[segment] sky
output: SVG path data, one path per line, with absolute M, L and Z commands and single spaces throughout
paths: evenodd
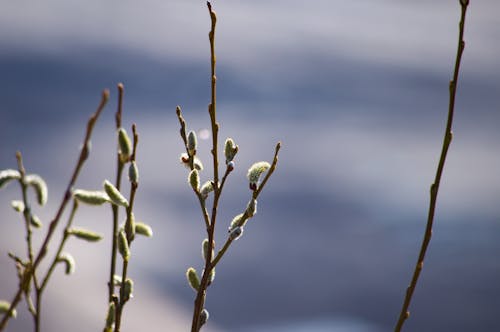
M 213 1 L 218 17 L 216 36 L 218 117 L 221 127 L 219 141 L 231 136 L 240 147 L 235 167 L 221 199 L 216 244 L 223 244 L 231 218 L 245 208 L 250 195 L 245 172 L 254 161 L 271 160 L 277 140 L 283 142 L 278 168 L 260 197 L 258 214 L 246 225 L 244 236 L 234 244 L 218 266 L 216 280 L 208 291 L 207 306 L 211 316 L 205 330 L 250 332 L 313 331 L 377 332 L 391 330 L 395 322 L 415 263 L 426 220 L 430 186 L 437 166 L 448 106 L 448 83 L 452 74 L 458 33 L 459 1 L 289 1 Z M 49 206 L 36 209 L 46 226 L 54 215 L 76 158 L 87 118 L 96 108 L 102 88 L 110 88 L 112 98 L 95 130 L 91 156 L 76 186 L 82 189 L 100 189 L 103 179 L 114 179 L 116 83 L 125 84 L 124 123 L 128 129 L 136 122 L 140 136 L 138 160 L 140 179 L 135 216 L 153 226 L 154 238 L 134 241 L 130 273 L 135 281 L 135 296 L 126 309 L 125 331 L 141 330 L 146 323 L 149 331 L 188 331 L 194 295 L 183 275 L 190 265 L 201 271 L 200 245 L 205 236 L 199 206 L 186 181 L 187 172 L 177 161 L 182 149 L 174 107 L 181 105 L 189 129 L 199 131 L 209 128 L 210 77 L 208 31 L 210 23 L 205 1 L 76 1 L 47 0 L 3 3 L 0 19 L 0 169 L 15 168 L 15 151 L 22 150 L 27 170 L 44 176 L 49 185 Z M 499 3 L 493 0 L 471 1 L 466 22 L 466 45 L 458 87 L 454 133 L 439 194 L 433 237 L 405 331 L 490 331 L 499 329 L 494 310 L 500 306 L 500 263 L 495 255 L 500 249 L 500 178 L 499 131 L 500 80 Z M 44 329 L 83 331 L 102 328 L 106 307 L 106 279 L 109 263 L 110 210 L 84 206 L 74 223 L 104 233 L 105 239 L 97 245 L 71 241 L 67 247 L 77 260 L 77 273 L 68 277 L 58 270 L 44 300 Z M 0 213 L 3 230 L 0 234 L 0 298 L 10 299 L 16 286 L 15 271 L 6 254 L 10 250 L 23 253 L 23 230 L 9 202 L 19 197 L 19 189 L 13 183 L 0 192 Z M 206 166 L 201 180 L 210 179 L 210 140 L 200 140 L 199 154 Z M 32 327 L 29 314 L 21 303 L 19 317 L 7 330 L 24 331 Z M 46 228 L 36 234 L 38 242 Z

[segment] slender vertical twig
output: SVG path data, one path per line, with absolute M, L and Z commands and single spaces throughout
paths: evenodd
M 405 297 L 397 323 L 395 327 L 396 332 L 400 332 L 404 324 L 410 314 L 409 309 L 411 300 L 418 282 L 419 276 L 423 268 L 426 252 L 432 236 L 432 231 L 435 212 L 438 193 L 441 178 L 448 150 L 453 137 L 452 130 L 456 92 L 462 54 L 465 48 L 464 33 L 466 12 L 469 2 L 468 0 L 460 0 L 461 10 L 461 16 L 459 26 L 459 33 L 457 50 L 453 77 L 449 84 L 449 105 L 447 122 L 443 141 L 441 153 L 434 181 L 430 189 L 430 199 L 427 222 L 424 236 L 417 261 L 410 284 L 407 289 Z
M 108 303 L 111 302 L 114 294 L 114 283 L 113 279 L 116 272 L 117 241 L 118 234 L 119 212 L 119 208 L 116 204 L 111 204 L 113 219 L 112 239 L 111 258 L 111 262 L 109 278 L 108 283 Z M 118 97 L 118 107 L 115 115 L 116 127 L 117 132 L 121 128 L 122 124 L 122 112 L 123 98 L 124 88 L 122 83 L 119 83 L 117 87 L 119 92 Z M 117 168 L 116 175 L 115 186 L 119 191 L 121 188 L 121 182 L 123 170 L 125 163 L 121 155 L 121 153 L 118 149 L 117 154 Z
M 90 152 L 90 141 L 95 124 L 109 98 L 109 90 L 103 90 L 100 103 L 95 113 L 90 118 L 87 123 L 87 126 L 82 146 L 79 157 L 69 182 L 66 188 L 59 207 L 55 216 L 49 225 L 47 233 L 38 252 L 35 257 L 32 265 L 24 269 L 23 275 L 18 289 L 11 302 L 8 312 L 5 314 L 0 323 L 0 331 L 4 330 L 11 316 L 13 311 L 16 307 L 21 299 L 23 293 L 29 285 L 34 275 L 37 268 L 47 253 L 48 249 L 49 243 L 58 225 L 60 219 L 66 207 L 72 196 L 71 191 L 86 160 Z
M 118 302 L 116 309 L 116 314 L 115 327 L 114 332 L 120 332 L 121 326 L 121 321 L 123 313 L 123 309 L 126 303 L 129 299 L 125 291 L 125 284 L 127 279 L 128 269 L 128 259 L 123 259 L 122 272 L 122 280 L 120 288 L 120 292 Z M 136 192 L 138 188 L 138 181 L 131 181 L 131 188 L 130 193 L 129 204 L 126 210 L 127 214 L 127 219 L 126 223 L 131 223 L 133 216 L 132 217 L 133 211 Z M 135 163 L 136 157 L 136 151 L 139 138 L 136 128 L 135 124 L 132 125 L 133 135 L 133 148 L 132 153 L 129 160 L 133 163 Z M 126 239 L 127 237 L 128 245 L 130 246 L 134 237 L 133 231 L 135 232 L 133 228 L 135 226 L 128 227 L 125 224 Z

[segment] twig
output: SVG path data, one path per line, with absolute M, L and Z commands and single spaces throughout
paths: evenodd
M 111 204 L 113 219 L 112 239 L 111 258 L 111 262 L 109 279 L 108 284 L 108 303 L 111 302 L 114 294 L 114 281 L 113 281 L 116 270 L 117 242 L 118 233 L 119 213 L 119 208 L 116 204 Z M 124 88 L 122 83 L 119 83 L 117 87 L 119 92 L 118 97 L 118 109 L 115 115 L 116 127 L 117 132 L 121 128 L 122 124 L 122 112 L 123 98 Z M 121 186 L 121 182 L 123 170 L 125 163 L 122 159 L 120 151 L 117 151 L 117 168 L 116 175 L 115 186 L 120 192 Z
M 58 210 L 54 218 L 50 224 L 46 235 L 31 267 L 24 269 L 23 278 L 17 291 L 11 302 L 8 312 L 5 314 L 0 323 L 0 331 L 3 331 L 7 324 L 11 316 L 13 311 L 16 307 L 21 299 L 23 292 L 23 285 L 29 284 L 35 273 L 38 266 L 47 253 L 49 243 L 55 231 L 66 206 L 71 198 L 71 190 L 77 179 L 82 167 L 90 152 L 90 141 L 93 129 L 97 120 L 109 98 L 109 91 L 105 89 L 102 93 L 101 100 L 96 112 L 92 115 L 88 121 L 84 139 L 80 154 L 76 165 L 66 189 Z
M 126 282 L 128 270 L 128 259 L 123 259 L 122 272 L 122 281 L 120 287 L 120 294 L 118 304 L 116 308 L 115 332 L 120 332 L 122 315 L 124 306 L 129 299 L 126 297 L 125 290 L 124 286 Z M 138 182 L 132 181 L 131 186 L 129 202 L 127 209 L 127 222 L 131 222 L 136 192 L 138 188 Z M 136 125 L 134 124 L 132 125 L 133 135 L 133 150 L 130 159 L 131 162 L 135 162 L 136 156 L 136 151 L 139 138 L 138 134 L 136 130 Z M 133 234 L 134 230 L 126 225 L 125 228 L 126 236 L 129 247 L 131 244 L 134 236 Z
M 421 272 L 423 268 L 426 252 L 432 236 L 432 231 L 438 192 L 441 178 L 448 150 L 453 137 L 452 130 L 456 92 L 457 85 L 462 54 L 465 47 L 465 42 L 463 38 L 464 32 L 466 12 L 469 0 L 460 0 L 461 10 L 461 16 L 459 26 L 459 34 L 457 51 L 453 77 L 449 84 L 449 105 L 447 122 L 443 142 L 442 149 L 437 169 L 435 179 L 430 189 L 430 201 L 426 228 L 419 255 L 410 284 L 407 289 L 403 305 L 395 328 L 395 332 L 401 331 L 404 323 L 410 314 L 409 309 L 410 303 L 418 281 Z

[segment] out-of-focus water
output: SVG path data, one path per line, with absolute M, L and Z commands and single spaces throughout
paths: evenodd
M 245 174 L 252 162 L 271 159 L 276 141 L 283 141 L 279 166 L 259 200 L 259 211 L 218 267 L 216 280 L 208 291 L 207 308 L 211 314 L 208 330 L 249 332 L 308 331 L 379 332 L 393 328 L 415 262 L 426 219 L 429 187 L 437 164 L 448 105 L 448 84 L 453 66 L 459 10 L 458 1 L 343 1 L 312 1 L 213 2 L 218 15 L 218 115 L 221 125 L 220 140 L 233 136 L 240 148 L 235 169 L 228 181 L 220 207 L 217 244 L 224 243 L 228 222 L 245 207 L 249 197 Z M 111 87 L 111 101 L 96 129 L 91 156 L 77 186 L 97 190 L 105 178 L 114 178 L 114 113 L 116 106 L 115 83 L 125 83 L 124 124 L 137 123 L 141 139 L 137 156 L 141 180 L 135 216 L 153 225 L 154 238 L 135 242 L 129 274 L 135 279 L 136 295 L 127 308 L 126 330 L 137 331 L 148 321 L 148 331 L 187 331 L 194 294 L 186 284 L 184 272 L 191 265 L 202 271 L 200 248 L 204 230 L 198 206 L 177 159 L 182 149 L 174 110 L 180 103 L 190 129 L 201 130 L 210 127 L 206 108 L 209 100 L 208 15 L 204 3 L 179 1 L 107 2 L 70 3 L 52 0 L 43 3 L 4 3 L 0 15 L 0 169 L 15 167 L 15 151 L 22 150 L 27 169 L 47 177 L 50 195 L 48 209 L 36 209 L 46 226 L 54 213 L 83 137 L 84 122 L 97 105 L 101 88 Z M 491 1 L 471 2 L 466 31 L 467 44 L 458 89 L 453 140 L 441 185 L 433 237 L 412 308 L 406 331 L 498 331 L 500 262 L 494 254 L 500 250 L 500 161 L 499 106 L 500 3 Z M 67 246 L 77 260 L 77 274 L 68 278 L 57 270 L 54 286 L 47 289 L 45 329 L 84 331 L 103 327 L 109 242 L 86 246 L 73 241 Z M 9 298 L 16 284 L 14 268 L 4 253 L 9 250 L 24 253 L 22 228 L 9 204 L 19 193 L 15 185 L 0 190 L 0 298 Z M 82 207 L 75 223 L 101 232 L 109 238 L 110 209 Z M 30 330 L 30 316 L 21 305 L 18 320 L 11 322 L 11 331 Z M 210 140 L 200 140 L 199 154 L 209 166 Z M 201 175 L 203 181 L 210 177 L 210 166 Z

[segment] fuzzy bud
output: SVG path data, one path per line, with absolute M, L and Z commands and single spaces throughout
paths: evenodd
M 227 165 L 227 168 L 229 172 L 233 171 L 235 166 L 235 165 L 234 161 L 230 161 Z
M 188 134 L 187 139 L 187 146 L 188 152 L 190 156 L 194 156 L 196 154 L 197 144 L 197 137 L 195 132 L 194 131 L 190 131 Z
M 189 164 L 190 159 L 189 155 L 186 153 L 182 153 L 180 157 L 180 161 L 186 168 L 190 169 L 190 162 Z M 194 168 L 198 170 L 199 171 L 203 170 L 203 165 L 200 159 L 195 156 L 194 157 L 194 163 L 193 161 Z
M 115 302 L 111 301 L 109 304 L 106 319 L 105 327 L 104 331 L 112 331 L 114 323 L 115 323 Z
M 186 272 L 186 276 L 189 284 L 195 291 L 199 291 L 198 290 L 200 286 L 200 281 L 197 274 L 195 269 L 192 267 L 190 267 Z
M 209 318 L 209 314 L 208 310 L 204 308 L 200 314 L 200 327 L 204 325 L 208 320 Z
M 106 192 L 109 197 L 111 202 L 116 205 L 125 206 L 123 207 L 128 207 L 128 201 L 113 184 L 107 180 L 105 180 L 103 184 L 105 192 Z
M 61 253 L 57 259 L 58 264 L 59 263 L 64 263 L 65 265 L 65 274 L 68 275 L 74 273 L 76 264 L 74 259 L 72 255 L 68 253 Z
M 238 147 L 235 143 L 232 138 L 227 138 L 225 142 L 224 154 L 225 154 L 226 161 L 226 165 L 228 165 L 234 158 L 237 153 L 239 148 Z
M 119 232 L 118 237 L 118 250 L 124 261 L 128 261 L 130 257 L 130 253 L 129 244 L 124 231 L 123 230 Z
M 25 205 L 24 205 L 23 201 L 17 200 L 13 200 L 12 202 L 11 200 L 11 205 L 14 210 L 18 212 L 23 213 L 25 209 Z
M 253 217 L 257 212 L 257 200 L 253 198 L 252 198 L 247 205 L 247 209 L 246 210 L 247 214 L 249 217 Z
M 208 281 L 208 285 L 210 285 L 215 279 L 215 267 L 213 267 L 210 271 Z M 203 274 L 204 272 L 206 270 L 203 270 Z
M 135 216 L 133 212 L 130 213 L 130 218 L 127 218 L 127 219 L 125 223 L 125 232 L 127 236 L 127 241 L 128 239 L 129 244 L 134 240 L 135 236 L 136 227 L 135 226 Z
M 126 162 L 129 158 L 132 152 L 131 141 L 125 129 L 123 128 L 119 128 L 118 133 L 119 152 L 122 162 Z
M 0 300 L 0 316 L 2 316 L 8 312 L 10 308 L 11 304 L 10 303 L 6 301 Z M 17 312 L 14 308 L 11 313 L 11 317 L 16 318 L 17 316 Z
M 213 191 L 214 189 L 214 185 L 212 181 L 207 181 L 201 186 L 200 191 L 201 196 L 205 199 L 208 198 L 209 193 Z
M 129 181 L 132 183 L 136 183 L 137 185 L 139 178 L 139 172 L 135 161 L 132 161 L 129 166 L 129 173 L 128 171 Z
M 252 190 L 256 190 L 259 182 L 260 176 L 270 168 L 270 164 L 269 163 L 265 161 L 261 161 L 261 162 L 254 163 L 249 169 L 247 175 L 247 179 L 248 177 L 250 187 Z
M 245 221 L 247 220 L 243 221 L 243 215 L 245 214 L 237 214 L 233 219 L 230 224 L 229 229 L 228 231 L 230 232 L 236 228 L 236 227 L 241 226 L 245 226 L 243 225 L 247 222 Z
M 114 274 L 113 277 L 113 285 L 116 286 L 121 286 L 122 282 L 122 276 L 120 275 Z
M 38 175 L 34 174 L 30 174 L 25 177 L 26 184 L 33 187 L 36 193 L 38 203 L 42 206 L 46 204 L 48 197 L 48 189 L 46 184 L 42 177 Z
M 73 190 L 73 198 L 83 203 L 85 203 L 91 205 L 101 205 L 107 202 L 111 202 L 109 197 L 105 192 L 101 191 L 90 191 L 86 190 L 76 189 L 77 190 Z
M 142 222 L 136 222 L 135 225 L 135 230 L 136 234 L 138 234 L 142 235 L 146 237 L 151 237 L 153 236 L 153 232 L 151 227 L 148 225 Z
M 124 300 L 127 301 L 131 298 L 133 297 L 133 288 L 134 284 L 132 279 L 128 278 L 127 278 L 123 284 L 123 286 Z
M 12 169 L 8 169 L 0 171 L 0 188 L 1 188 L 9 182 L 13 180 L 17 180 L 21 178 L 19 171 Z
M 236 227 L 230 231 L 229 236 L 230 240 L 235 241 L 240 238 L 243 233 L 243 227 L 238 226 Z
M 202 258 L 205 260 L 207 260 L 208 256 L 209 245 L 209 241 L 208 239 L 204 239 L 202 243 Z M 214 257 L 214 248 L 212 248 L 212 260 Z
M 92 231 L 81 228 L 73 228 L 68 231 L 68 234 L 76 237 L 90 242 L 96 242 L 102 239 L 102 235 L 99 234 Z
M 189 173 L 189 175 L 188 179 L 189 183 L 195 192 L 198 192 L 199 190 L 200 183 L 200 179 L 198 171 L 195 169 Z
M 43 225 L 40 219 L 37 215 L 32 214 L 30 220 L 30 224 L 36 228 L 41 228 Z

